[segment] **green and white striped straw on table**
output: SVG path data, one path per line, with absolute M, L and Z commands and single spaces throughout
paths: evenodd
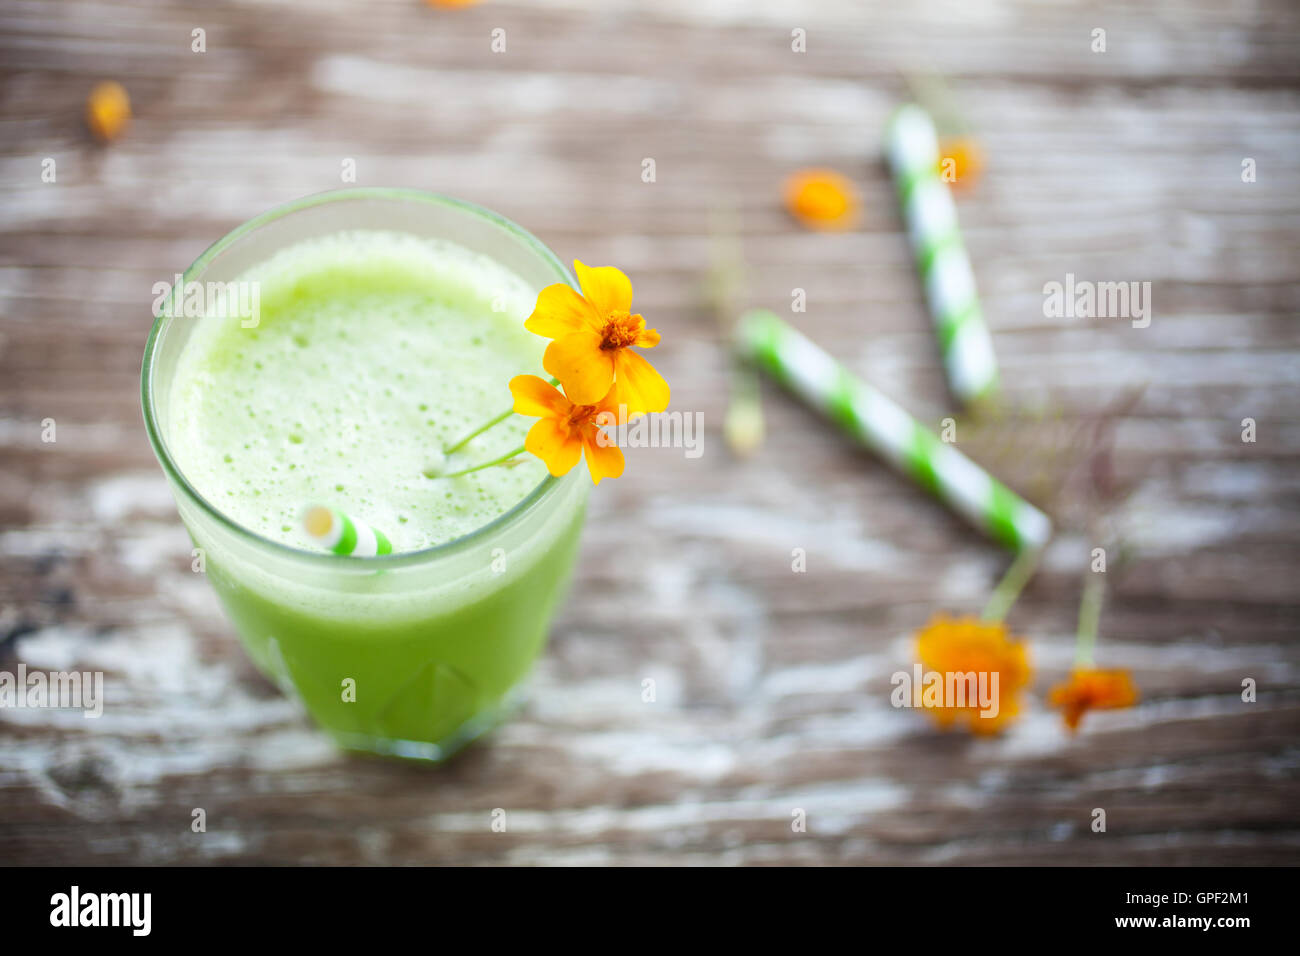
M 736 328 L 738 354 L 775 376 L 784 386 L 833 419 L 855 437 L 1000 542 L 1017 551 L 1044 547 L 1052 532 L 1049 518 L 911 417 L 890 399 L 852 374 L 819 347 L 768 310 L 753 310 L 741 316 Z
M 392 553 L 392 543 L 383 533 L 362 521 L 350 518 L 337 510 L 322 506 L 312 506 L 304 512 L 303 525 L 308 535 L 321 546 L 337 555 L 346 556 L 369 557 Z
M 939 170 L 940 156 L 936 130 L 930 117 L 922 108 L 911 103 L 896 110 L 886 128 L 886 151 L 899 193 L 901 206 L 938 339 L 949 384 L 954 396 L 964 404 L 989 395 L 998 388 L 998 371 L 991 338 L 981 310 L 971 266 L 960 234 L 955 207 L 949 186 L 942 181 Z

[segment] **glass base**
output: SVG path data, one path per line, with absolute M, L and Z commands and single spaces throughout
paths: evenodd
M 520 709 L 527 695 L 523 689 L 515 689 L 495 707 L 479 712 L 449 735 L 436 742 L 393 738 L 366 734 L 329 732 L 336 745 L 347 751 L 428 763 L 440 763 L 449 759 L 472 743 L 491 732 Z

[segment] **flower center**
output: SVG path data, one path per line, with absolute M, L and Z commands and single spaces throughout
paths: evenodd
M 568 423 L 571 430 L 575 429 L 580 430 L 594 419 L 598 412 L 597 406 L 591 405 L 580 405 L 574 406 L 569 416 Z
M 626 312 L 615 312 L 608 315 L 602 334 L 600 348 L 607 351 L 623 349 L 634 344 L 640 333 L 640 327 L 642 320 L 640 315 L 633 315 Z

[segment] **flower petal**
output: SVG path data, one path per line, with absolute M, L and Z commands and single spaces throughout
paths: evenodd
M 620 421 L 643 414 L 661 412 L 667 408 L 670 398 L 670 390 L 668 384 L 652 365 L 641 356 L 628 348 L 617 351 L 615 360 L 616 378 L 606 404 L 620 415 Z M 622 411 L 621 406 L 626 406 L 626 412 Z
M 554 339 L 587 328 L 598 332 L 602 326 L 602 319 L 591 304 L 568 285 L 558 283 L 546 287 L 540 292 L 533 312 L 525 322 L 525 329 L 541 336 Z
M 530 417 L 567 417 L 571 411 L 572 406 L 562 393 L 548 382 L 535 375 L 519 375 L 510 380 L 509 387 L 514 399 L 513 412 Z
M 785 186 L 785 201 L 790 213 L 808 228 L 834 230 L 850 229 L 856 224 L 860 206 L 858 192 L 854 183 L 839 173 L 828 169 L 804 169 L 793 173 L 787 180 Z
M 572 434 L 566 426 L 551 418 L 542 418 L 532 426 L 525 439 L 525 450 L 540 458 L 546 465 L 550 474 L 557 477 L 568 473 L 581 457 L 583 445 L 580 435 Z
M 586 331 L 579 331 L 555 340 L 546 349 L 543 360 L 545 370 L 560 381 L 570 402 L 576 405 L 595 405 L 609 392 L 614 376 L 613 353 L 601 349 L 599 335 Z
M 638 347 L 647 348 L 652 348 L 659 344 L 661 336 L 657 329 L 643 329 L 633 344 Z
M 603 430 L 592 424 L 584 429 L 583 442 L 587 464 L 594 484 L 598 486 L 603 477 L 617 478 L 622 475 L 625 465 L 624 455 L 613 437 L 606 434 Z
M 615 267 L 589 267 L 578 260 L 574 260 L 574 268 L 585 298 L 600 314 L 602 318 L 610 313 L 630 311 L 633 295 L 632 286 L 627 276 L 620 270 Z

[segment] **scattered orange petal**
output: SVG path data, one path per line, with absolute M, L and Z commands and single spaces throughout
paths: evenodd
M 1054 686 L 1049 693 L 1049 705 L 1062 710 L 1066 725 L 1072 732 L 1076 731 L 1082 718 L 1087 711 L 1095 709 L 1120 709 L 1132 706 L 1138 700 L 1138 690 L 1129 672 L 1124 670 L 1075 669 L 1066 683 Z
M 787 178 L 784 188 L 785 203 L 791 214 L 807 228 L 822 230 L 849 230 L 858 223 L 861 205 L 857 187 L 846 177 L 830 169 L 803 169 L 795 172 Z
M 965 190 L 973 187 L 978 180 L 984 166 L 982 150 L 977 142 L 970 138 L 963 137 L 943 141 L 940 148 L 939 173 L 941 179 L 956 188 Z
M 122 85 L 114 81 L 106 81 L 95 85 L 86 102 L 86 122 L 92 133 L 102 142 L 111 142 L 121 134 L 131 119 L 131 108 L 129 95 Z

